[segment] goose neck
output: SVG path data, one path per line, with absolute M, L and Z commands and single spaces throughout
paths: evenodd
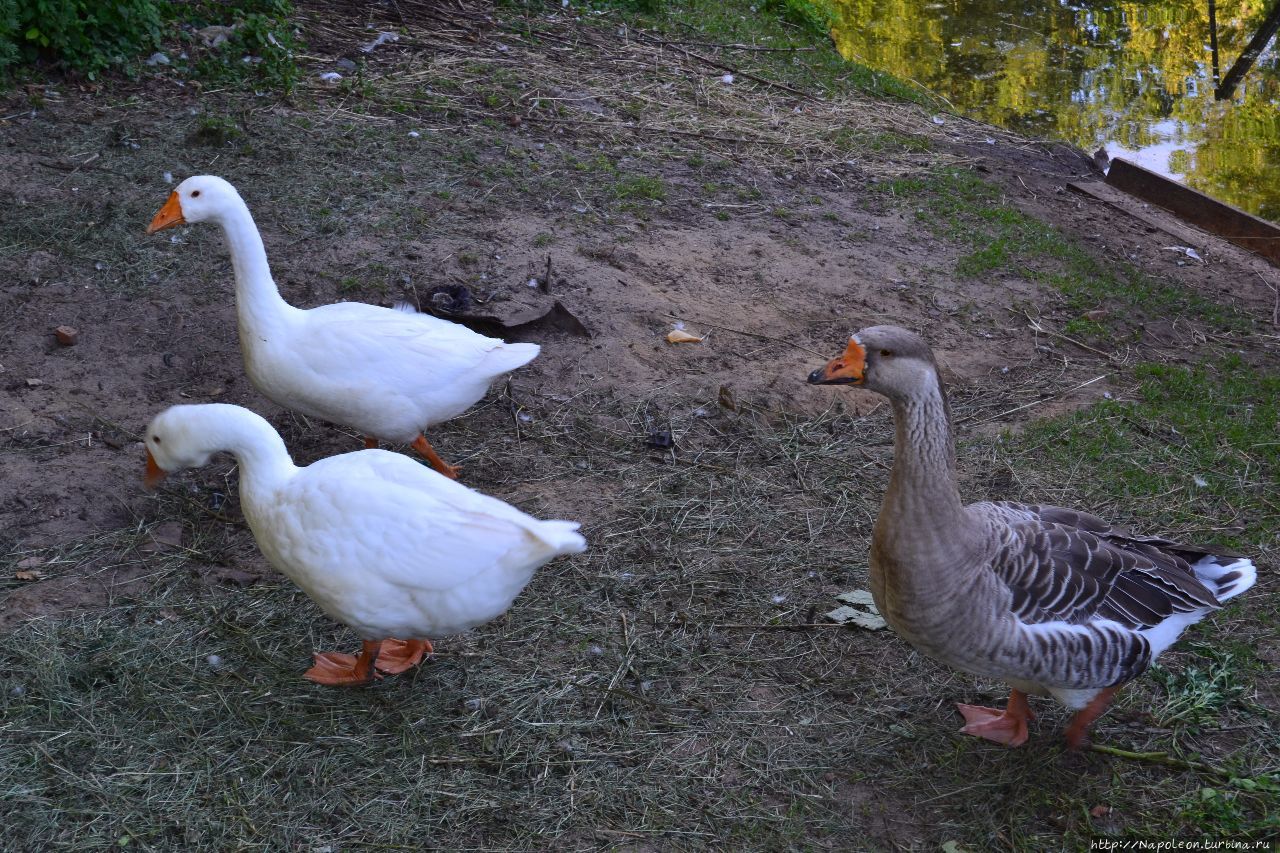
M 207 439 L 216 449 L 228 451 L 236 457 L 240 470 L 240 485 L 242 492 L 259 495 L 268 494 L 283 485 L 297 470 L 283 440 L 271 425 L 259 415 L 239 407 L 228 406 L 224 409 L 219 405 L 207 428 Z
M 231 256 L 235 279 L 237 309 L 241 322 L 259 325 L 279 319 L 295 310 L 284 301 L 272 277 L 263 241 L 247 207 L 241 201 L 223 215 L 221 220 Z
M 956 544 L 963 532 L 964 512 L 956 483 L 954 446 L 948 405 L 943 391 L 935 381 L 931 386 L 913 394 L 894 399 L 895 435 L 894 462 L 882 517 L 892 518 L 900 528 L 910 530 L 925 545 L 936 544 L 940 547 Z

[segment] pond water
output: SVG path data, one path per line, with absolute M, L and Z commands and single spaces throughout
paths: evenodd
M 1027 134 L 1061 139 L 1092 153 L 1103 146 L 1110 156 L 1128 159 L 1265 218 L 1280 221 L 1280 57 L 1274 43 L 1259 59 L 1230 100 L 1215 101 L 1210 45 L 1209 14 L 1207 0 L 1153 0 L 1145 3 L 966 0 L 835 0 L 840 20 L 832 36 L 845 57 L 913 82 L 947 99 L 959 113 Z M 1217 7 L 1220 72 L 1225 75 L 1277 0 L 1222 0 Z

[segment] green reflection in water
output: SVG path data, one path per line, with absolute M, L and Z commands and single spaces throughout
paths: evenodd
M 840 16 L 833 35 L 840 52 L 847 58 L 915 82 L 947 98 L 959 112 L 1027 134 L 1060 138 L 1091 152 L 1099 147 L 1269 219 L 1280 221 L 1280 63 L 1274 46 L 1259 60 L 1230 101 L 1214 102 L 1206 0 L 1155 0 L 1145 3 L 1072 3 L 1049 0 L 945 0 L 833 0 Z M 1217 12 L 1221 72 L 1225 74 L 1276 0 L 1221 0 Z

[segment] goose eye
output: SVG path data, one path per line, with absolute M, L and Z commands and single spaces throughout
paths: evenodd
M 889 357 L 893 355 L 892 351 L 888 349 L 881 349 L 879 353 L 882 357 Z
M 192 198 L 198 197 L 200 194 L 200 190 L 193 190 L 190 194 Z
M 161 444 L 161 437 L 157 435 L 152 437 L 155 444 Z

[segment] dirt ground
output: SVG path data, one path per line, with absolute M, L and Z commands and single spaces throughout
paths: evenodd
M 239 521 L 231 461 L 177 477 L 157 496 L 143 491 L 140 435 L 149 417 L 176 402 L 240 403 L 270 417 L 300 463 L 359 448 L 357 436 L 284 412 L 253 392 L 241 370 L 228 257 L 215 229 L 191 226 L 147 237 L 143 230 L 176 181 L 192 173 L 218 173 L 237 185 L 255 216 L 283 296 L 300 307 L 347 299 L 428 306 L 433 286 L 463 283 L 503 317 L 557 301 L 581 326 L 531 323 L 508 336 L 542 344 L 542 355 L 476 409 L 429 436 L 445 457 L 464 466 L 463 481 L 541 516 L 579 519 L 595 553 L 547 567 L 502 626 L 440 645 L 465 657 L 537 634 L 579 658 L 619 635 L 623 658 L 608 689 L 685 710 L 723 700 L 740 716 L 735 726 L 637 743 L 635 773 L 667 773 L 710 754 L 749 725 L 786 726 L 798 690 L 820 691 L 824 701 L 877 700 L 879 723 L 913 727 L 899 762 L 953 728 L 948 702 L 972 689 L 964 678 L 928 668 L 932 688 L 859 687 L 888 666 L 927 667 L 892 637 L 818 629 L 808 634 L 732 627 L 818 622 L 836 593 L 865 582 L 865 550 L 891 438 L 883 409 L 872 394 L 808 387 L 803 380 L 861 326 L 890 322 L 919 330 L 933 343 L 956 396 L 962 443 L 1124 393 L 1123 367 L 1139 360 L 1190 364 L 1204 345 L 1247 348 L 1251 360 L 1275 364 L 1276 270 L 1254 256 L 1206 235 L 1195 247 L 1205 262 L 1190 261 L 1168 233 L 1066 189 L 1069 182 L 1100 178 L 1083 154 L 951 120 L 932 128 L 928 112 L 898 106 L 931 135 L 930 152 L 869 155 L 863 164 L 798 163 L 792 168 L 688 141 L 661 152 L 534 120 L 454 123 L 429 116 L 353 112 L 355 101 L 315 86 L 289 101 L 155 80 L 96 87 L 31 87 L 7 96 L 0 125 L 0 319 L 0 442 L 5 488 L 0 496 L 0 630 L 140 605 L 180 585 L 191 614 L 251 594 L 288 597 Z M 954 274 L 965 246 L 924 225 L 912 203 L 882 191 L 894 177 L 926 172 L 934 160 L 956 165 L 998 186 L 1007 205 L 1050 224 L 1094 254 L 1255 318 L 1255 333 L 1229 340 L 1186 318 L 1137 311 L 1124 338 L 1078 346 L 1057 333 L 1076 313 L 1045 283 L 1007 271 L 971 278 Z M 822 844 L 838 849 L 930 846 L 959 837 L 960 781 L 940 782 L 939 801 L 908 803 L 884 781 L 892 762 L 850 776 L 816 735 L 801 750 L 832 798 Z M 633 680 L 637 647 L 690 631 L 703 622 L 698 654 L 722 653 L 730 676 L 752 656 L 769 663 L 723 697 L 699 688 L 696 657 Z M 664 848 L 626 820 L 566 824 L 563 847 Z M 1019 490 L 978 459 L 964 465 L 966 497 L 1015 496 Z M 770 778 L 720 756 L 700 784 L 719 790 Z M 817 469 L 806 443 L 815 432 L 836 443 L 848 466 Z M 663 197 L 632 200 L 617 188 L 630 170 L 660 180 Z M 311 42 L 317 68 L 355 48 L 328 29 Z M 282 681 L 306 663 L 306 638 L 274 664 Z M 669 345 L 663 338 L 676 324 L 705 337 L 701 344 Z M 762 805 L 783 816 L 794 800 L 763 785 Z M 1038 778 L 1057 773 L 1044 749 L 1023 769 Z M 394 61 L 429 64 L 433 53 L 406 43 Z M 456 837 L 497 848 L 501 835 L 473 828 Z M 1059 817 L 1037 805 L 1032 814 L 1052 841 Z M 770 835 L 729 834 L 720 840 L 768 847 Z M 779 728 L 765 748 L 785 753 L 791 742 Z M 79 330 L 74 347 L 54 339 L 59 325 Z M 1050 712 L 1037 737 L 1052 741 L 1058 717 Z M 674 449 L 646 446 L 661 431 L 672 433 Z M 551 262 L 548 293 L 529 288 Z M 1272 683 L 1257 701 L 1280 710 Z M 696 527 L 693 546 L 667 535 Z M 200 135 L 225 116 L 230 132 Z M 1121 713 L 1111 728 L 1138 725 Z M 853 419 L 859 434 L 837 436 Z M 539 665 L 562 666 L 546 651 Z

